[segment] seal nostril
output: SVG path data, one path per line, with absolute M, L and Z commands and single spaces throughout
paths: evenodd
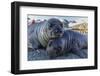
M 62 33 L 62 30 L 59 30 L 60 33 Z
M 58 33 L 58 30 L 55 30 L 55 33 Z

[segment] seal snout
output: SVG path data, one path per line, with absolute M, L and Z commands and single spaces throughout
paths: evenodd
M 55 29 L 54 33 L 57 37 L 60 36 L 58 37 L 62 36 L 63 32 L 64 31 L 60 28 L 56 28 L 58 29 Z

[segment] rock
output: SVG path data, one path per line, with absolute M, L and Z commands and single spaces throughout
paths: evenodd
M 37 60 L 45 60 L 49 59 L 49 56 L 48 56 L 46 51 L 41 49 L 37 49 L 39 50 L 29 50 L 28 53 L 28 61 Z

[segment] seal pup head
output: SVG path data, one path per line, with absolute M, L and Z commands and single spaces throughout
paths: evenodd
M 53 59 L 57 57 L 58 56 L 62 55 L 63 53 L 63 49 L 64 45 L 63 47 L 64 44 L 61 38 L 57 38 L 57 39 L 50 40 L 47 46 L 46 50 L 51 60 L 52 59 Z
M 62 35 L 63 31 L 63 26 L 62 22 L 58 19 L 54 18 L 52 18 L 48 20 L 48 29 L 47 34 L 48 32 L 49 37 L 53 38 L 60 37 Z

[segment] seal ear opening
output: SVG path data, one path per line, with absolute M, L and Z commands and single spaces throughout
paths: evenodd
M 61 21 L 61 25 L 60 25 L 63 29 L 63 25 L 64 26 L 62 22 Z

